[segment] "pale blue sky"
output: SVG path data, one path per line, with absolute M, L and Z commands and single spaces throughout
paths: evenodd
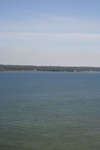
M 52 65 L 73 66 L 100 66 L 100 7 L 100 0 L 41 0 L 0 0 L 0 64 L 9 64 L 46 65 Z

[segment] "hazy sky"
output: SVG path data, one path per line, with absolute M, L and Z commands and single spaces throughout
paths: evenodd
M 14 64 L 49 65 L 84 66 L 100 66 L 100 0 L 0 0 L 0 64 Z

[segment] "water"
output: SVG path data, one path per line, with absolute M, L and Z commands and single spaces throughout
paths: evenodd
M 100 73 L 38 73 L 10 73 L 0 73 L 0 150 L 100 150 Z

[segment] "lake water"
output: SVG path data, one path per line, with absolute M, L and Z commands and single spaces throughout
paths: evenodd
M 47 73 L 49 72 L 41 73 L 24 73 L 14 73 L 10 72 L 8 73 L 0 73 L 0 150 L 100 150 L 100 73 Z

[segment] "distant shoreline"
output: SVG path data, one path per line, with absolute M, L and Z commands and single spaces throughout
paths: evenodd
M 72 73 L 71 72 L 75 73 L 79 73 L 81 72 L 86 73 L 84 72 L 89 73 L 100 73 L 100 67 L 75 67 L 71 66 L 73 67 L 65 66 L 38 66 L 26 65 L 28 66 L 22 65 L 0 65 L 0 72 L 68 72 Z
M 95 73 L 93 74 L 98 73 L 99 75 L 100 71 L 85 71 L 75 72 L 61 71 L 54 71 L 56 72 L 52 71 L 0 71 L 0 73 L 73 73 L 73 74 L 77 73 L 81 74 L 82 73 L 90 73 L 88 74 Z

